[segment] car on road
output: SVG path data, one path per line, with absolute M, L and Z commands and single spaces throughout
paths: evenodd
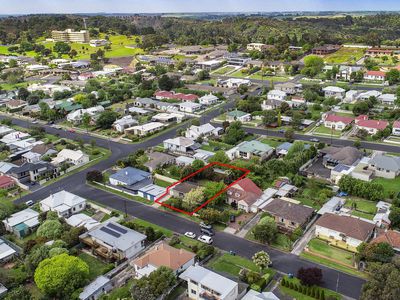
M 53 126 L 55 129 L 60 130 L 63 128 L 60 126 Z
M 24 203 L 28 206 L 31 206 L 35 203 L 31 200 L 29 200 Z
M 319 139 L 315 138 L 311 138 L 310 141 L 313 142 L 318 143 L 319 141 Z
M 75 133 L 75 130 L 71 129 L 67 130 L 71 133 Z
M 200 232 L 203 234 L 210 236 L 213 236 L 214 235 L 214 231 L 212 229 L 200 228 Z
M 38 121 L 34 119 L 31 123 L 33 124 L 37 124 L 38 122 Z
M 186 232 L 184 235 L 187 237 L 194 239 L 196 238 L 196 234 L 192 232 Z
M 208 244 L 212 244 L 213 243 L 213 239 L 209 236 L 205 235 L 200 235 L 202 236 L 199 236 L 197 240 L 204 243 Z
M 200 225 L 200 227 L 204 229 L 210 230 L 214 229 L 212 227 L 212 225 L 204 223 L 205 222 L 202 222 L 198 225 Z
M 283 129 L 281 129 L 277 132 L 284 134 L 286 131 Z

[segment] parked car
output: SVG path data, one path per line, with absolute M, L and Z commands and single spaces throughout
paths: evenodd
M 319 139 L 315 138 L 311 138 L 310 141 L 313 142 L 318 143 L 319 141 Z
M 202 234 L 205 234 L 209 236 L 213 236 L 214 235 L 214 231 L 211 229 L 201 228 L 200 230 Z
M 31 206 L 35 203 L 31 200 L 29 200 L 24 203 L 28 206 Z
M 204 223 L 205 222 L 201 222 L 200 225 L 200 227 L 205 229 L 212 230 L 213 229 L 212 225 Z
M 186 232 L 184 235 L 187 237 L 194 239 L 196 238 L 196 234 L 192 232 Z
M 67 130 L 71 133 L 75 133 L 75 130 L 71 129 Z
M 209 236 L 205 235 L 202 235 L 198 237 L 198 241 L 208 244 L 212 244 L 213 243 L 213 239 Z
M 230 217 L 230 222 L 235 222 L 236 218 L 236 216 L 234 215 L 230 215 L 229 219 Z

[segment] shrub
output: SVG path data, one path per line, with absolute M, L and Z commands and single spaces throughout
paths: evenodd
M 254 283 L 254 284 L 251 285 L 251 289 L 257 291 L 257 292 L 261 292 L 262 290 L 262 289 L 259 285 Z

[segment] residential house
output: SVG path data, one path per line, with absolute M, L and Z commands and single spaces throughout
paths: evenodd
M 149 135 L 161 130 L 165 127 L 165 124 L 158 122 L 151 122 L 146 124 L 134 126 L 126 129 L 125 130 L 126 133 L 131 133 L 131 132 L 135 135 L 140 136 L 144 136 Z
M 203 97 L 199 98 L 199 102 L 200 104 L 208 106 L 216 104 L 219 100 L 220 99 L 216 96 L 210 93 L 210 94 L 202 96 Z
M 106 276 L 104 275 L 100 275 L 93 281 L 83 288 L 83 290 L 79 295 L 79 300 L 96 300 L 100 298 L 103 294 L 110 292 L 113 288 L 113 284 L 111 280 Z
M 10 261 L 16 256 L 17 252 L 11 247 L 1 238 L 0 239 L 0 265 L 2 264 Z M 2 285 L 0 283 L 0 297 L 2 296 L 1 293 L 1 287 Z
M 336 79 L 341 80 L 349 81 L 351 78 L 351 74 L 359 71 L 362 70 L 362 67 L 358 66 L 346 66 L 343 65 L 339 66 L 339 71 L 336 75 Z
M 202 69 L 202 70 L 206 70 L 210 72 L 211 71 L 216 69 L 220 67 L 223 62 L 222 60 L 209 60 L 207 61 L 199 61 L 196 63 L 196 67 Z
M 191 192 L 190 191 L 199 187 L 197 184 L 189 181 L 184 181 L 172 187 L 169 191 L 170 195 L 173 197 L 183 199 L 187 193 Z
M 319 151 L 323 156 L 323 165 L 328 168 L 332 169 L 339 164 L 350 166 L 354 165 L 362 159 L 363 153 L 356 148 L 351 146 L 341 147 L 329 146 Z
M 260 292 L 250 289 L 246 294 L 241 300 L 281 300 L 272 292 Z
M 75 166 L 82 165 L 88 163 L 90 160 L 90 156 L 84 153 L 80 150 L 62 149 L 52 161 L 52 164 L 57 165 L 59 165 L 65 162 L 70 163 Z
M 0 128 L 0 136 L 1 138 L 8 134 L 9 134 L 15 131 L 14 129 L 7 126 L 1 125 Z
M 143 254 L 136 258 L 130 263 L 134 268 L 135 274 L 135 278 L 142 278 L 143 276 L 147 276 L 157 269 L 162 266 L 167 267 L 173 271 L 176 276 L 191 266 L 195 265 L 195 254 L 184 249 L 178 249 L 171 246 L 165 241 L 160 241 L 153 246 Z
M 327 44 L 320 46 L 316 47 L 311 50 L 311 53 L 315 55 L 325 55 L 333 53 L 337 51 L 343 46 L 340 45 Z
M 320 217 L 315 224 L 315 235 L 319 238 L 324 239 L 334 246 L 346 249 L 351 251 L 356 252 L 358 247 L 361 243 L 366 242 L 374 235 L 375 228 L 375 224 L 371 221 L 351 216 L 326 213 Z
M 263 211 L 264 211 L 273 216 L 280 230 L 286 232 L 292 232 L 298 228 L 304 228 L 311 219 L 314 213 L 314 209 L 308 206 L 300 205 L 298 201 L 286 198 L 281 198 L 279 199 L 272 199 L 267 205 L 263 207 Z
M 400 120 L 396 120 L 393 124 L 392 130 L 392 134 L 398 136 L 400 136 Z
M 324 204 L 317 213 L 320 215 L 323 215 L 327 213 L 335 213 L 339 211 L 343 206 L 345 203 L 345 199 L 338 197 L 334 196 Z
M 358 90 L 350 90 L 346 92 L 345 97 L 343 100 L 343 102 L 348 103 L 352 103 L 356 102 L 362 92 Z
M 146 237 L 145 235 L 112 221 L 104 222 L 99 226 L 94 228 L 83 234 L 79 237 L 80 241 L 91 248 L 93 253 L 109 261 L 120 261 L 134 257 L 137 254 L 145 248 L 144 244 Z
M 202 105 L 197 103 L 191 102 L 184 102 L 179 104 L 179 110 L 183 112 L 189 113 L 193 113 L 202 109 Z
M 232 160 L 236 158 L 249 159 L 256 157 L 263 160 L 269 157 L 273 154 L 274 150 L 273 148 L 266 144 L 256 140 L 246 141 L 242 142 L 238 145 L 231 149 L 226 151 L 226 155 Z
M 0 175 L 3 175 L 8 174 L 8 171 L 13 168 L 15 167 L 19 167 L 16 165 L 8 162 L 4 162 L 0 161 Z
M 274 46 L 273 45 L 269 45 L 261 43 L 249 43 L 248 45 L 247 43 L 246 49 L 249 51 L 265 51 L 263 50 L 274 48 Z
M 157 100 L 164 100 L 173 99 L 178 100 L 184 102 L 194 102 L 199 99 L 199 96 L 192 94 L 188 94 L 178 93 L 166 91 L 156 91 L 154 95 Z
M 355 119 L 356 128 L 360 130 L 361 129 L 362 129 L 366 130 L 369 134 L 374 135 L 380 131 L 384 130 L 385 129 L 389 126 L 389 122 L 385 120 L 372 120 L 368 119 L 368 116 L 360 116 Z
M 239 66 L 245 66 L 251 59 L 251 58 L 238 55 L 237 53 L 230 53 L 224 56 L 225 61 L 226 60 L 228 65 Z
M 328 86 L 324 88 L 323 87 L 324 96 L 327 98 L 332 97 L 341 100 L 345 97 L 345 94 L 346 90 L 342 88 L 334 86 Z
M 383 94 L 378 97 L 378 101 L 382 103 L 384 105 L 394 105 L 396 100 L 397 100 L 397 96 L 394 94 Z
M 228 197 L 226 202 L 231 205 L 247 212 L 257 212 L 257 208 L 252 208 L 253 204 L 263 196 L 263 192 L 251 179 L 247 178 L 243 178 L 227 189 L 227 193 Z
M 39 180 L 43 177 L 43 179 L 48 178 L 54 178 L 58 176 L 58 172 L 56 168 L 49 163 L 40 161 L 36 163 L 25 163 L 19 166 L 14 167 L 8 170 L 7 174 L 13 178 L 18 182 L 22 184 L 29 182 L 35 182 Z
M 151 120 L 154 122 L 169 123 L 177 122 L 179 123 L 186 118 L 186 115 L 182 113 L 161 113 L 154 115 Z
M 121 133 L 123 133 L 125 130 L 126 129 L 138 124 L 138 123 L 139 122 L 130 115 L 126 115 L 128 116 L 123 116 L 123 117 L 115 121 L 112 126 L 117 131 Z
M 176 164 L 181 167 L 183 166 L 187 166 L 192 165 L 192 164 L 195 160 L 195 158 L 191 157 L 183 156 L 180 156 L 176 157 Z
M 40 159 L 41 159 L 46 156 L 51 156 L 57 153 L 57 152 L 53 147 L 52 145 L 46 144 L 42 143 L 44 144 L 39 144 L 32 147 L 30 151 L 30 152 L 35 153 L 40 155 Z
M 274 88 L 277 90 L 284 92 L 289 95 L 294 95 L 302 92 L 302 84 L 300 84 L 289 82 L 285 82 L 287 83 L 276 84 Z
M 357 99 L 357 100 L 364 101 L 368 100 L 372 97 L 378 98 L 382 93 L 379 91 L 374 90 L 371 90 L 367 91 L 360 93 Z
M 268 92 L 267 97 L 268 100 L 273 100 L 282 101 L 286 100 L 287 94 L 287 93 L 281 90 L 279 90 L 275 89 Z
M 231 122 L 237 121 L 244 122 L 250 122 L 252 118 L 251 115 L 251 114 L 241 111 L 238 110 L 234 110 L 227 113 L 226 114 L 226 121 Z
M 65 219 L 66 223 L 71 226 L 74 227 L 83 227 L 87 229 L 88 230 L 90 230 L 95 227 L 99 225 L 100 225 L 100 223 L 91 217 L 86 214 L 82 213 L 78 213 L 70 216 L 69 218 Z
M 385 79 L 386 73 L 381 71 L 367 71 L 364 75 L 364 80 L 369 81 L 384 81 Z
M 41 155 L 30 151 L 23 154 L 22 154 L 21 158 L 23 162 L 34 163 L 36 163 L 40 161 L 41 159 Z
M 222 87 L 233 88 L 237 88 L 242 85 L 247 86 L 251 86 L 252 84 L 252 82 L 251 81 L 247 79 L 235 78 L 228 78 L 230 79 L 223 80 L 219 79 L 217 82 L 217 86 Z
M 215 127 L 209 123 L 207 123 L 202 125 L 198 126 L 193 125 L 188 128 L 187 129 L 185 133 L 185 137 L 195 140 L 199 138 L 199 137 L 206 138 L 213 136 L 217 136 L 224 130 L 220 127 Z
M 275 151 L 278 156 L 283 156 L 287 155 L 288 151 L 290 150 L 293 145 L 293 143 L 285 142 L 277 146 Z M 308 144 L 304 144 L 304 149 L 309 149 L 310 147 L 310 145 Z
M 45 212 L 50 211 L 57 212 L 59 217 L 67 218 L 76 213 L 83 211 L 86 207 L 86 199 L 74 194 L 64 190 L 63 190 L 53 194 L 39 202 L 41 211 Z
M 0 189 L 3 190 L 7 190 L 13 188 L 16 184 L 14 180 L 11 177 L 3 175 L 0 175 Z
M 377 210 L 373 219 L 373 221 L 379 229 L 380 228 L 389 228 L 391 224 L 391 220 L 389 218 L 390 213 L 392 204 L 384 201 L 379 201 L 376 205 Z
M 139 184 L 143 186 L 152 183 L 151 178 L 151 173 L 138 169 L 131 167 L 127 167 L 122 169 L 111 175 L 110 174 L 109 180 L 110 184 L 116 186 L 134 186 Z
M 393 50 L 389 49 L 379 48 L 371 48 L 366 50 L 366 56 L 375 57 L 388 56 L 392 56 L 393 54 Z
M 148 154 L 147 153 L 148 161 L 144 163 L 144 167 L 145 165 L 149 170 L 151 172 L 155 171 L 157 168 L 166 166 L 167 165 L 174 164 L 175 162 L 175 157 L 171 155 L 165 153 L 159 152 L 152 152 Z
M 368 165 L 369 169 L 373 170 L 376 177 L 381 177 L 391 179 L 393 179 L 400 175 L 400 157 L 395 156 L 391 156 L 379 153 L 377 153 L 369 160 L 369 164 Z
M 29 208 L 26 209 L 13 214 L 7 218 L 2 221 L 7 231 L 12 233 L 16 235 L 17 237 L 22 238 L 28 235 L 35 229 L 39 226 L 39 213 Z
M 326 114 L 324 121 L 324 126 L 331 129 L 341 131 L 343 130 L 354 121 L 354 118 L 350 117 L 342 116 L 334 114 Z
M 6 103 L 6 107 L 9 112 L 14 112 L 21 111 L 24 107 L 28 105 L 29 104 L 25 101 L 17 99 L 12 99 L 14 100 L 11 100 Z
M 187 291 L 189 299 L 200 300 L 208 299 L 229 300 L 234 300 L 238 299 L 238 283 L 205 268 L 198 265 L 194 265 L 196 266 L 191 266 L 184 272 L 178 277 L 186 281 L 187 281 L 188 291 Z
M 163 142 L 164 148 L 165 149 L 171 152 L 186 153 L 191 152 L 199 148 L 199 145 L 193 140 L 189 138 L 183 137 L 175 137 L 177 138 L 168 139 Z
M 395 230 L 378 230 L 377 232 L 377 236 L 370 242 L 373 243 L 387 243 L 392 246 L 393 250 L 394 248 L 395 253 L 400 254 L 400 232 Z

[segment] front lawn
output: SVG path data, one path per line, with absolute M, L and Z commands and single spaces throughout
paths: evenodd
M 156 178 L 155 180 L 155 184 L 157 185 L 165 188 L 171 185 L 172 183 L 165 181 Z
M 238 278 L 239 273 L 242 268 L 256 272 L 260 272 L 260 268 L 255 265 L 252 261 L 240 256 L 234 255 L 236 256 L 226 253 L 216 257 L 211 260 L 207 265 L 218 272 L 224 272 L 232 275 Z
M 338 261 L 342 263 L 351 266 L 349 267 L 353 266 L 354 254 L 351 252 L 337 248 L 328 244 L 326 241 L 321 240 L 317 238 L 313 238 L 308 244 L 308 246 L 309 250 L 313 252 Z
M 281 140 L 274 138 L 262 138 L 260 139 L 259 140 L 259 141 L 270 146 L 271 147 L 275 148 L 285 142 L 282 140 Z
M 329 136 L 331 135 L 335 137 L 340 137 L 341 135 L 341 131 L 333 130 L 324 126 L 318 126 L 320 127 L 316 127 L 313 132 L 314 134 L 329 135 Z
M 236 69 L 234 68 L 236 67 L 226 66 L 221 68 L 220 68 L 213 72 L 212 73 L 212 74 L 219 75 L 223 75 Z

